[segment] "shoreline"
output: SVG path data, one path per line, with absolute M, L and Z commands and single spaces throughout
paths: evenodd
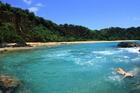
M 88 43 L 86 44 L 91 43 L 97 43 L 110 42 L 127 42 L 138 41 L 140 40 L 116 40 L 112 41 L 79 41 L 65 42 L 48 42 L 44 43 L 40 42 L 28 42 L 26 43 L 34 47 L 43 46 L 55 46 L 65 44 L 81 44 L 86 43 L 84 44 Z
M 60 45 L 69 44 L 84 44 L 88 43 L 86 44 L 91 43 L 96 43 L 111 42 L 125 42 L 136 41 L 140 41 L 138 40 L 117 40 L 113 41 L 80 41 L 66 42 L 48 42 L 44 43 L 40 42 L 28 42 L 26 43 L 32 47 L 27 47 L 29 46 L 25 47 L 8 47 L 0 48 L 0 53 L 8 52 L 12 51 L 27 50 L 36 48 L 42 46 L 46 46 L 51 47 Z M 16 43 L 9 43 L 9 45 L 13 45 Z

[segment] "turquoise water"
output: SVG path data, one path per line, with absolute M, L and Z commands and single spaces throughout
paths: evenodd
M 134 87 L 133 86 L 138 83 L 140 64 L 140 53 L 138 53 L 138 48 L 127 48 L 125 49 L 116 47 L 117 43 L 97 43 L 93 44 L 87 44 L 63 45 L 55 47 L 50 48 L 44 47 L 33 50 L 24 51 L 8 53 L 4 54 L 0 54 L 0 73 L 15 76 L 20 79 L 22 84 L 21 85 L 17 92 L 18 93 L 132 93 Z M 119 67 L 123 68 L 127 71 L 133 72 L 135 74 L 135 78 L 131 78 L 122 80 L 119 80 L 123 77 L 114 72 L 116 71 L 114 70 Z

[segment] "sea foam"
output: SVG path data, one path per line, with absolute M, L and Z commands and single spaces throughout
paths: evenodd
M 93 51 L 92 53 L 105 55 L 113 55 L 114 53 L 110 51 Z
M 106 55 L 110 55 L 117 54 L 123 51 L 124 50 L 105 50 L 103 51 L 94 51 L 91 53 L 95 54 Z
M 82 66 L 87 65 L 91 66 L 95 64 L 94 63 L 93 60 L 89 60 L 84 62 L 85 61 L 81 61 L 80 59 L 75 59 L 75 63 Z
M 140 53 L 139 51 L 140 49 L 140 47 L 135 48 L 137 47 L 133 48 L 120 48 L 120 50 L 123 50 L 131 53 Z
M 133 74 L 134 76 L 138 74 L 140 69 L 139 68 L 135 68 L 129 71 L 128 72 Z

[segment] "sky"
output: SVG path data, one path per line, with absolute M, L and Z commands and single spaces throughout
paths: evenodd
M 101 29 L 111 27 L 123 27 L 125 28 L 135 26 L 135 27 L 140 26 L 140 0 L 0 0 L 0 1 L 8 3 L 12 5 L 12 6 L 19 7 L 24 9 L 28 9 L 33 12 L 38 16 L 40 16 L 44 18 L 52 21 L 58 24 L 64 24 L 64 23 L 80 25 L 87 27 L 91 29 Z

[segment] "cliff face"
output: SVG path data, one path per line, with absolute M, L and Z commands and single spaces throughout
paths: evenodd
M 27 32 L 32 30 L 33 26 L 37 25 L 35 20 L 30 20 L 28 16 L 22 16 L 12 12 L 6 11 L 0 11 L 0 23 L 9 23 L 13 24 L 15 29 L 16 29 L 17 34 L 21 36 L 27 40 L 30 39 L 26 37 L 29 37 L 27 33 Z

